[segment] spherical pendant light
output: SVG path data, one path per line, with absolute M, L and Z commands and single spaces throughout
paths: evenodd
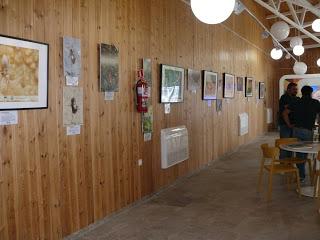
M 316 19 L 312 24 L 312 27 L 313 31 L 318 32 L 320 32 L 320 19 Z
M 293 69 L 294 73 L 298 75 L 302 75 L 306 73 L 307 71 L 307 65 L 303 62 L 295 62 Z
M 289 36 L 290 31 L 290 27 L 289 26 L 286 22 L 282 21 L 280 21 L 273 24 L 270 31 L 275 38 L 279 41 L 281 41 L 285 39 Z
M 283 51 L 280 49 L 274 48 L 272 49 L 270 54 L 271 54 L 272 59 L 277 60 L 279 60 L 283 55 Z
M 295 46 L 293 49 L 293 53 L 297 56 L 301 56 L 304 52 L 305 51 L 303 46 L 299 45 Z
M 226 20 L 232 13 L 234 9 L 235 4 L 235 0 L 225 0 L 221 1 L 211 0 L 191 0 L 191 7 L 194 14 L 200 21 L 209 24 L 218 24 Z
M 320 67 L 320 57 L 317 61 L 317 65 Z
M 303 45 L 303 41 L 301 37 L 295 36 L 297 37 L 293 37 L 290 41 L 290 47 L 293 48 L 298 45 L 302 45 L 301 46 Z

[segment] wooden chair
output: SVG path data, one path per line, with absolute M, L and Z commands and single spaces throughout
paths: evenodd
M 279 148 L 275 147 L 269 147 L 268 144 L 262 144 L 261 147 L 263 155 L 262 158 L 259 175 L 258 184 L 258 191 L 262 190 L 261 189 L 263 172 L 264 170 L 268 172 L 269 173 L 268 182 L 268 195 L 267 193 L 268 200 L 271 200 L 272 194 L 272 179 L 274 174 L 287 174 L 291 173 L 297 180 L 297 187 L 300 197 L 300 188 L 299 173 L 298 169 L 294 166 L 293 165 L 281 164 L 281 161 L 277 160 L 277 158 L 279 155 Z M 270 162 L 265 161 L 270 158 Z
M 290 157 L 288 158 L 281 159 L 279 160 L 283 163 L 294 165 L 295 164 L 308 163 L 310 178 L 311 183 L 313 183 L 313 176 L 312 163 L 311 159 L 303 159 L 295 157 Z M 295 143 L 299 141 L 297 138 L 281 138 L 275 140 L 275 146 L 280 149 L 280 145 L 285 145 Z
M 319 193 L 320 195 L 320 170 L 318 169 L 316 169 L 314 173 L 314 194 L 315 198 L 317 195 L 320 199 Z M 319 150 L 317 157 L 317 160 L 320 164 L 320 152 Z

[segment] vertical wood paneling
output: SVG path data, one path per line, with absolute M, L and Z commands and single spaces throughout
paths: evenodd
M 211 26 L 200 23 L 193 15 L 188 6 L 179 0 L 11 0 L 0 9 L 0 33 L 50 43 L 49 88 L 49 109 L 43 110 L 19 111 L 19 124 L 14 126 L 0 126 L 0 239 L 8 240 L 23 239 L 59 239 L 88 225 L 156 191 L 181 177 L 218 158 L 229 151 L 248 142 L 266 131 L 264 107 L 274 106 L 276 70 L 274 63 L 262 49 L 270 49 L 271 43 L 260 38 L 260 28 L 244 13 L 239 16 L 233 16 L 222 25 Z M 257 81 L 265 81 L 267 88 L 267 98 L 257 102 L 255 97 L 246 100 L 243 93 L 236 92 L 235 99 L 223 100 L 223 111 L 218 115 L 214 100 L 211 107 L 201 99 L 201 89 L 196 94 L 188 92 L 186 82 L 184 103 L 172 104 L 170 114 L 164 114 L 164 106 L 159 104 L 160 68 L 161 63 L 202 70 L 218 71 L 221 79 L 224 72 L 242 76 L 251 76 Z M 82 65 L 80 85 L 84 90 L 84 125 L 79 136 L 67 136 L 63 127 L 62 104 L 64 83 L 62 57 L 62 36 L 73 36 L 81 39 L 82 55 Z M 154 113 L 154 129 L 152 141 L 144 142 L 141 130 L 141 115 L 134 110 L 134 84 L 136 80 L 136 71 L 142 66 L 141 58 L 151 58 L 153 79 L 152 102 Z M 190 160 L 163 171 L 160 162 L 160 129 L 185 124 L 189 130 Z M 98 75 L 98 46 L 102 42 L 116 45 L 120 51 L 120 90 L 113 101 L 104 101 L 104 95 L 99 92 Z M 238 137 L 238 114 L 246 110 L 250 116 L 250 134 Z M 250 1 L 244 2 L 263 19 L 264 12 Z M 143 164 L 140 168 L 137 162 L 141 157 Z

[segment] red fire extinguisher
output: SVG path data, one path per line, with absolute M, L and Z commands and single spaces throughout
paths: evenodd
M 144 75 L 143 70 L 139 70 L 138 73 L 138 80 L 136 84 L 136 88 L 137 104 L 137 111 L 141 113 L 144 113 L 148 111 L 148 105 L 149 91 L 147 83 L 144 79 Z

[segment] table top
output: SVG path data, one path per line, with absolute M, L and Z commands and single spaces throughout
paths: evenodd
M 306 153 L 317 154 L 320 150 L 320 142 L 312 142 L 308 141 L 310 142 L 298 142 L 290 144 L 284 145 L 280 145 L 280 149 L 288 151 L 302 153 Z

